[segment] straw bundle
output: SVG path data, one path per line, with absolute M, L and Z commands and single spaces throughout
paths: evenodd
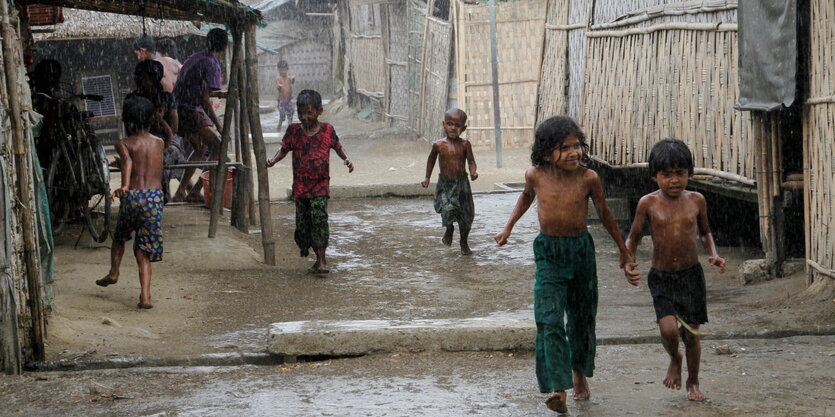
M 504 146 L 523 146 L 532 143 L 537 113 L 537 95 L 542 67 L 543 47 L 545 36 L 546 0 L 522 0 L 513 2 L 496 3 L 499 83 L 502 135 Z M 486 5 L 470 5 L 458 0 L 457 4 L 458 82 L 459 106 L 468 113 L 468 136 L 473 145 L 494 146 L 494 135 L 490 35 L 490 27 L 488 23 L 488 10 Z
M 713 169 L 739 175 L 750 179 L 754 178 L 754 156 L 751 148 L 754 137 L 749 113 L 735 111 L 733 107 L 738 95 L 737 74 L 737 37 L 735 26 L 684 22 L 621 30 L 589 31 L 584 76 L 584 100 L 581 112 L 581 122 L 591 140 L 592 152 L 613 165 L 623 165 L 646 160 L 651 146 L 661 138 L 672 136 L 685 141 L 691 148 L 697 167 Z
M 835 219 L 835 160 L 832 155 L 835 150 L 835 75 L 831 70 L 833 62 L 832 47 L 835 43 L 835 4 L 830 0 L 811 0 L 810 50 L 809 57 L 809 99 L 806 103 L 804 123 L 804 197 L 806 233 L 806 255 L 809 268 L 809 284 L 826 276 L 834 279 L 835 261 Z

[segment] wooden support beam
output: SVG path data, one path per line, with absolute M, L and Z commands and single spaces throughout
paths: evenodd
M 21 100 L 18 93 L 18 86 L 21 81 L 18 77 L 20 65 L 15 58 L 19 51 L 12 43 L 17 37 L 13 29 L 8 1 L 0 0 L 0 16 L 2 16 L 2 28 L 0 34 L 2 39 L 3 62 L 8 98 L 8 104 L 11 111 L 9 116 L 12 133 L 12 150 L 14 157 L 17 182 L 16 199 L 21 208 L 15 209 L 18 214 L 23 238 L 23 257 L 25 269 L 25 276 L 28 292 L 32 331 L 31 344 L 34 360 L 45 360 L 44 343 L 46 335 L 46 324 L 44 318 L 43 295 L 40 273 L 40 263 L 35 221 L 34 196 L 31 166 L 32 150 L 27 139 L 21 109 Z
M 231 28 L 233 36 L 233 48 L 230 79 L 226 103 L 226 108 L 224 112 L 223 131 L 221 137 L 221 144 L 216 167 L 213 173 L 209 228 L 208 237 L 213 239 L 216 235 L 219 218 L 222 214 L 223 206 L 223 196 L 226 183 L 227 171 L 226 164 L 228 147 L 233 126 L 232 120 L 234 105 L 238 100 L 239 87 L 237 73 L 241 70 L 242 58 L 242 38 L 240 26 L 234 25 Z
M 249 189 L 247 193 L 247 216 L 249 225 L 255 225 L 256 213 L 255 207 L 254 188 L 252 176 L 253 171 L 252 162 L 252 149 L 249 134 L 248 114 L 246 105 L 248 98 L 246 76 L 246 71 L 239 71 L 239 85 L 245 87 L 240 89 L 239 100 L 239 121 L 238 126 L 240 131 L 241 161 L 247 169 L 247 175 L 249 175 L 247 182 Z
M 264 249 L 264 262 L 269 265 L 275 265 L 275 246 L 271 223 L 269 184 L 269 179 L 266 164 L 266 152 L 258 109 L 259 105 L 259 96 L 257 72 L 257 59 L 255 43 L 255 35 L 256 27 L 253 23 L 246 27 L 245 38 L 245 45 L 246 55 L 245 62 L 248 97 L 245 113 L 248 113 L 255 157 L 255 163 L 258 174 L 258 199 L 263 251 Z

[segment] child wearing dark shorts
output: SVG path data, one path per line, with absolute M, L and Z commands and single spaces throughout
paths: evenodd
M 652 148 L 649 158 L 649 169 L 651 177 L 659 185 L 659 190 L 644 196 L 639 201 L 626 245 L 633 255 L 638 247 L 645 221 L 649 219 L 653 244 L 652 266 L 648 275 L 648 284 L 652 297 L 663 345 L 671 359 L 663 384 L 669 389 L 681 389 L 682 356 L 678 348 L 680 336 L 684 344 L 688 370 L 686 385 L 688 400 L 701 401 L 706 399 L 699 389 L 699 367 L 701 351 L 699 326 L 707 322 L 706 295 L 704 274 L 698 259 L 697 236 L 709 255 L 709 263 L 717 267 L 723 274 L 725 261 L 719 256 L 709 227 L 705 198 L 700 193 L 685 190 L 689 178 L 693 173 L 693 159 L 687 145 L 677 139 L 663 139 Z M 634 270 L 638 263 L 627 262 L 624 269 L 627 278 L 632 285 L 638 285 L 640 274 Z

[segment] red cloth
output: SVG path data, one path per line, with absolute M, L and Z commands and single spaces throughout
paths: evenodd
M 288 126 L 281 144 L 282 151 L 292 152 L 293 184 L 292 198 L 311 198 L 329 196 L 329 166 L 330 148 L 340 152 L 342 148 L 333 126 L 327 123 L 321 123 L 319 132 L 315 135 L 310 137 L 305 134 L 301 123 L 295 123 Z

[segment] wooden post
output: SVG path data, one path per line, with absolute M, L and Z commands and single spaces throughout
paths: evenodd
M 247 182 L 248 189 L 247 196 L 247 214 L 249 225 L 255 225 L 256 213 L 255 208 L 254 189 L 252 177 L 252 150 L 250 145 L 247 104 L 248 100 L 246 77 L 246 71 L 238 71 L 239 81 L 239 86 L 242 86 L 239 93 L 239 121 L 238 125 L 240 132 L 241 142 L 241 161 L 247 169 L 247 175 L 249 175 Z
M 212 239 L 216 236 L 218 221 L 223 209 L 223 196 L 226 184 L 227 170 L 226 164 L 227 160 L 227 151 L 233 126 L 232 122 L 234 103 L 238 101 L 237 95 L 239 90 L 237 73 L 240 71 L 242 50 L 242 39 L 240 26 L 236 23 L 231 26 L 233 37 L 233 50 L 226 106 L 224 113 L 223 130 L 221 137 L 221 145 L 212 185 L 211 203 L 210 210 L 211 211 L 208 237 Z
M 493 91 L 493 110 L 495 134 L 496 154 L 496 160 L 497 168 L 502 168 L 502 139 L 501 132 L 499 83 L 497 41 L 497 29 L 495 0 L 489 0 L 488 7 L 490 30 L 492 79 Z
M 22 374 L 22 365 L 24 361 L 22 357 L 19 337 L 18 308 L 15 295 L 15 286 L 11 265 L 13 261 L 12 249 L 13 241 L 4 237 L 4 241 L 0 245 L 0 283 L 0 371 L 12 375 Z M 11 213 L 11 194 L 6 192 L 8 185 L 6 181 L 7 171 L 5 160 L 0 158 L 0 225 L 4 225 L 2 230 L 10 236 L 13 232 L 10 219 Z
M 17 201 L 25 207 L 15 210 L 19 213 L 24 244 L 24 253 L 25 275 L 28 289 L 29 303 L 32 320 L 32 339 L 33 359 L 42 361 L 45 357 L 44 342 L 46 331 L 43 307 L 43 297 L 40 273 L 39 255 L 34 216 L 35 210 L 30 205 L 35 202 L 33 189 L 30 160 L 32 150 L 26 139 L 18 92 L 19 78 L 18 80 L 19 66 L 15 58 L 16 52 L 11 41 L 16 38 L 11 22 L 7 0 L 0 0 L 0 15 L 2 15 L 2 40 L 3 60 L 9 107 L 11 111 L 10 120 L 12 131 L 12 149 L 14 156 L 17 180 Z
M 233 189 L 234 191 L 230 219 L 230 225 L 245 233 L 248 233 L 247 209 L 250 197 L 249 195 L 251 174 L 248 167 L 240 165 L 234 170 Z
M 275 265 L 275 244 L 273 238 L 271 223 L 269 184 L 269 179 L 266 164 L 266 151 L 260 122 L 259 107 L 259 95 L 257 73 L 257 60 L 255 44 L 255 32 L 256 28 L 254 24 L 249 24 L 246 30 L 245 37 L 246 56 L 245 63 L 248 94 L 248 100 L 246 112 L 248 113 L 255 154 L 255 163 L 258 174 L 258 198 L 264 256 L 264 262 L 269 265 Z
M 390 34 L 390 16 L 388 4 L 383 3 L 379 5 L 380 9 L 381 30 L 383 54 L 383 58 L 385 63 L 385 67 L 383 107 L 383 120 L 387 126 L 393 126 L 393 120 L 389 117 L 391 104 L 391 67 Z

